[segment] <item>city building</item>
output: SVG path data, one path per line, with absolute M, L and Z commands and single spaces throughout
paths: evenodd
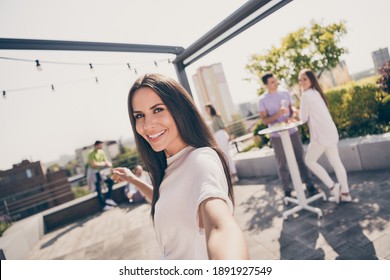
M 372 52 L 372 58 L 374 63 L 374 67 L 376 71 L 383 66 L 386 62 L 390 61 L 389 53 L 388 48 L 382 48 Z
M 325 90 L 341 85 L 345 84 L 352 80 L 350 75 L 346 64 L 345 61 L 340 61 L 338 65 L 332 69 L 330 70 L 325 70 L 321 75 L 319 81 L 320 79 L 321 84 Z
M 247 102 L 241 103 L 238 105 L 240 114 L 244 119 L 250 117 L 259 115 L 258 111 L 257 106 L 258 99 L 257 99 L 250 102 Z
M 70 184 L 67 182 L 66 170 L 60 170 L 55 172 L 51 172 L 44 167 L 39 161 L 35 162 L 31 162 L 27 160 L 23 160 L 20 164 L 14 164 L 12 169 L 0 171 L 0 215 L 5 215 L 13 220 L 18 220 L 32 215 L 45 210 L 64 203 L 74 199 Z
M 232 117 L 235 113 L 235 108 L 232 99 L 221 63 L 217 63 L 209 66 L 205 66 L 198 68 L 195 75 L 193 75 L 193 79 L 198 98 L 200 105 L 200 109 L 206 116 L 205 109 L 205 105 L 209 104 L 209 103 L 213 104 L 225 123 L 229 123 L 233 121 Z

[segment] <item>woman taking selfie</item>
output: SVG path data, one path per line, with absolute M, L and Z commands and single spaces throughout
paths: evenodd
M 147 169 L 151 174 L 153 187 L 137 178 L 128 168 L 113 168 L 113 179 L 118 182 L 126 181 L 133 184 L 151 201 L 151 213 L 158 242 L 162 251 L 162 258 L 167 259 L 248 259 L 248 253 L 243 234 L 232 216 L 233 210 L 233 191 L 227 164 L 223 154 L 218 148 L 207 126 L 195 106 L 191 97 L 181 85 L 172 79 L 158 74 L 146 74 L 138 79 L 131 88 L 128 98 L 128 108 L 130 120 L 139 153 Z

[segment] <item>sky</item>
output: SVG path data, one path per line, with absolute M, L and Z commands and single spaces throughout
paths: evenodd
M 63 155 L 73 155 L 76 149 L 91 145 L 96 140 L 125 140 L 133 136 L 127 114 L 127 94 L 132 84 L 139 75 L 148 72 L 158 72 L 177 79 L 173 65 L 168 63 L 168 59 L 173 60 L 175 55 L 121 53 L 7 50 L 0 50 L 0 57 L 24 59 L 29 61 L 0 59 L 0 91 L 7 91 L 6 98 L 0 98 L 0 170 L 7 170 L 24 159 L 46 162 L 55 161 Z M 153 0 L 71 0 L 63 1 L 41 0 L 0 0 L 0 38 L 17 38 L 165 45 L 188 47 L 247 1 L 240 0 L 198 0 L 194 1 L 172 0 L 157 1 Z M 371 52 L 380 48 L 390 47 L 390 36 L 388 30 L 390 26 L 390 0 L 357 0 L 351 1 L 329 0 L 295 0 L 188 67 L 186 71 L 194 97 L 197 102 L 195 89 L 191 80 L 197 68 L 221 62 L 233 100 L 237 104 L 255 99 L 258 84 L 244 80 L 252 76 L 244 68 L 253 53 L 263 53 L 274 45 L 278 46 L 283 37 L 301 27 L 309 26 L 313 19 L 328 24 L 345 20 L 348 32 L 340 44 L 349 50 L 343 57 L 351 74 L 366 70 L 373 67 Z M 37 71 L 34 61 L 41 60 L 42 71 Z M 126 67 L 127 62 L 137 69 L 137 74 Z M 93 63 L 94 71 L 90 70 L 89 63 Z M 158 68 L 153 62 L 158 60 Z M 54 93 L 50 85 L 54 85 Z

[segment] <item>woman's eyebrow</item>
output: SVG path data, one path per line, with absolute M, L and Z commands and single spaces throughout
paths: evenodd
M 152 109 L 153 109 L 157 107 L 157 106 L 164 105 L 165 107 L 165 104 L 163 103 L 158 103 L 149 108 Z
M 163 105 L 164 106 L 166 105 L 163 103 L 158 103 L 154 105 L 149 108 L 150 109 L 152 110 L 159 106 Z M 142 113 L 142 111 L 138 110 L 133 110 L 133 113 Z

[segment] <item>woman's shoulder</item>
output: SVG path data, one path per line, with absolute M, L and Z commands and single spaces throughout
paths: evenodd
M 319 95 L 319 93 L 316 89 L 312 88 L 308 89 L 303 92 L 303 95 L 307 95 L 313 93 L 318 93 Z
M 196 148 L 190 152 L 191 156 L 196 157 L 206 157 L 211 156 L 216 157 L 218 156 L 215 150 L 210 147 L 198 147 L 200 148 Z
M 320 95 L 318 91 L 315 89 L 310 88 L 310 89 L 307 90 L 302 93 L 302 97 L 300 98 L 313 98 L 317 96 L 318 95 Z
M 196 148 L 192 150 L 188 157 L 188 159 L 196 164 L 199 164 L 204 165 L 207 161 L 207 164 L 211 164 L 211 162 L 217 162 L 220 160 L 216 151 L 210 147 L 199 147 L 201 148 Z
M 192 151 L 191 152 L 187 158 L 187 159 L 189 163 L 193 168 L 193 172 L 197 173 L 198 172 L 204 173 L 213 172 L 218 169 L 219 171 L 222 167 L 222 165 L 221 160 L 218 155 L 216 151 L 210 147 L 199 147 L 201 148 L 196 148 Z

